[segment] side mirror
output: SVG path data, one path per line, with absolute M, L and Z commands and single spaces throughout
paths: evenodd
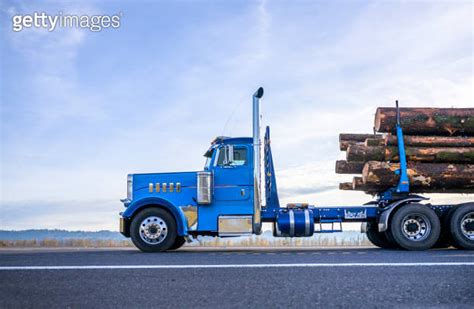
M 233 154 L 234 156 L 234 152 L 233 145 L 226 145 L 224 149 L 224 161 L 223 163 L 226 167 L 227 166 L 231 165 L 234 161 Z

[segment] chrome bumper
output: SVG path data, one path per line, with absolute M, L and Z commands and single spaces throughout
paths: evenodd
M 126 237 L 130 237 L 129 224 L 129 220 L 125 219 L 127 218 L 120 217 L 119 222 L 119 232 Z

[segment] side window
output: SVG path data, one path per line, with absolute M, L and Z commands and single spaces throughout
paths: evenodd
M 235 166 L 242 166 L 247 164 L 247 148 L 245 147 L 234 147 L 233 156 L 233 161 L 228 165 Z M 224 148 L 220 148 L 219 150 L 219 154 L 217 162 L 217 166 L 224 166 L 225 156 Z
M 238 166 L 246 165 L 247 163 L 247 148 L 243 147 L 239 148 L 234 148 L 233 157 L 233 161 L 231 164 L 231 165 Z

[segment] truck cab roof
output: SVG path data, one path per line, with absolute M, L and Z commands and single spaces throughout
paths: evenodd
M 211 145 L 204 155 L 206 157 L 211 157 L 214 150 L 214 149 L 218 147 L 218 145 L 227 144 L 252 144 L 254 140 L 250 137 L 236 137 L 218 136 L 211 141 Z
M 233 137 L 221 136 L 217 136 L 211 143 L 211 145 L 222 144 L 252 144 L 253 140 L 251 137 Z

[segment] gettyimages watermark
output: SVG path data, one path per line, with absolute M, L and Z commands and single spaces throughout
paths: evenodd
M 39 13 L 35 12 L 32 14 L 20 14 L 12 16 L 12 30 L 15 32 L 19 32 L 27 28 L 41 28 L 46 29 L 51 32 L 59 28 L 76 28 L 87 29 L 93 32 L 98 32 L 110 28 L 115 29 L 120 28 L 121 24 L 122 12 L 115 15 L 84 15 L 64 14 L 61 12 L 55 15 L 50 15 L 44 12 Z

